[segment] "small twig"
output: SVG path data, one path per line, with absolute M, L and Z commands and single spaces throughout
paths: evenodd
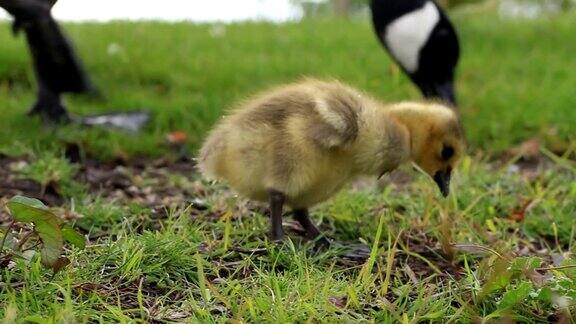
M 27 251 L 32 250 L 41 245 L 41 242 L 37 242 L 37 243 L 33 245 L 22 251 L 23 252 Z
M 4 262 L 6 260 L 11 261 L 9 260 L 13 257 L 19 258 L 23 260 L 28 260 L 23 256 L 14 252 L 10 252 L 8 253 L 0 259 L 1 260 L 3 260 L 0 263 Z
M 540 151 L 557 164 L 564 168 L 570 170 L 568 171 L 576 172 L 576 168 L 574 167 L 574 163 L 567 159 L 557 155 L 547 149 L 541 146 Z
M 23 236 L 14 250 L 17 251 L 19 251 L 30 237 L 30 236 L 34 234 L 36 232 L 33 230 L 31 230 Z
M 492 249 L 481 245 L 469 244 L 452 244 L 453 247 L 458 248 L 475 248 L 477 249 L 486 251 L 491 253 L 497 256 L 502 259 L 508 259 L 506 258 L 496 251 Z
M 402 251 L 407 254 L 406 255 L 414 257 L 419 259 L 426 263 L 436 274 L 442 276 L 443 274 L 444 273 L 429 260 L 423 256 L 415 252 L 410 251 L 400 240 L 398 243 L 402 249 Z
M 231 250 L 235 252 L 246 254 L 261 255 L 263 255 L 267 253 L 267 249 L 265 248 L 258 248 L 250 249 L 239 247 L 233 247 L 229 250 Z
M 545 271 L 558 270 L 567 269 L 576 268 L 576 265 L 564 265 L 566 266 L 549 267 L 535 268 L 536 271 Z
M 0 288 L 8 287 L 8 286 L 12 288 L 17 288 L 23 286 L 24 286 L 25 283 L 23 282 L 19 282 L 11 284 L 9 283 L 4 283 L 0 282 Z
M 8 234 L 9 234 L 12 228 L 15 223 L 15 220 L 12 220 L 9 225 L 3 238 L 0 244 L 0 252 L 3 251 L 5 242 L 6 242 Z

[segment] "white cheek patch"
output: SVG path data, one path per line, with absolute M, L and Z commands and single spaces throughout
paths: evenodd
M 398 18 L 390 23 L 385 30 L 384 40 L 392 54 L 408 72 L 412 73 L 418 70 L 419 52 L 425 44 L 434 28 L 440 19 L 440 15 L 438 10 L 432 2 L 428 1 L 422 8 L 408 13 Z

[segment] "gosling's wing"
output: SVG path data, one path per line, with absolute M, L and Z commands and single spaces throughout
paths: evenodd
M 341 147 L 352 141 L 357 137 L 358 129 L 358 119 L 357 112 L 360 101 L 355 94 L 345 93 L 333 94 L 329 96 L 323 96 L 316 98 L 314 108 L 317 114 L 317 118 L 314 118 L 309 128 L 309 137 L 316 143 L 322 147 L 330 149 L 334 148 Z

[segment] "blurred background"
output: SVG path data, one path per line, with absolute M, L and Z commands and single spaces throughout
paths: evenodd
M 90 21 L 133 20 L 191 21 L 198 22 L 229 22 L 251 20 L 265 20 L 278 22 L 299 20 L 305 17 L 328 16 L 332 15 L 345 16 L 356 16 L 363 17 L 369 14 L 367 1 L 359 0 L 243 0 L 239 1 L 229 0 L 211 0 L 207 1 L 197 0 L 188 1 L 180 0 L 147 1 L 129 0 L 100 0 L 96 1 L 84 0 L 59 0 L 52 11 L 56 19 L 66 21 Z M 535 18 L 539 16 L 573 10 L 576 2 L 571 0 L 440 0 L 440 4 L 449 9 L 475 4 L 489 5 L 498 7 L 499 15 L 505 17 L 524 17 Z M 6 13 L 1 12 L 0 17 L 7 19 Z
M 122 111 L 144 110 L 152 113 L 152 121 L 137 135 L 97 128 L 79 128 L 73 125 L 54 128 L 41 127 L 40 120 L 27 117 L 26 113 L 35 101 L 37 87 L 32 62 L 24 35 L 12 37 L 9 16 L 0 10 L 0 99 L 0 111 L 4 117 L 0 124 L 0 151 L 19 156 L 21 150 L 59 149 L 58 143 L 77 143 L 87 155 L 103 159 L 129 159 L 139 156 L 162 156 L 173 149 L 165 143 L 167 134 L 181 132 L 186 135 L 186 146 L 189 154 L 193 154 L 209 128 L 233 103 L 257 91 L 306 76 L 340 79 L 387 101 L 421 99 L 419 91 L 384 50 L 374 32 L 367 0 L 215 0 L 207 1 L 59 0 L 51 11 L 75 49 L 89 77 L 101 92 L 103 100 L 68 93 L 64 96 L 65 104 L 72 114 L 86 115 Z M 456 89 L 471 151 L 497 156 L 513 147 L 534 139 L 560 154 L 571 151 L 576 101 L 573 88 L 576 84 L 573 35 L 576 30 L 576 0 L 442 0 L 438 3 L 445 8 L 460 38 L 461 55 L 456 72 Z

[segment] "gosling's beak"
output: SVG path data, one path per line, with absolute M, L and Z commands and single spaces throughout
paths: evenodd
M 448 170 L 436 172 L 434 176 L 433 177 L 434 180 L 438 186 L 441 192 L 444 197 L 447 197 L 449 193 L 449 189 L 451 176 L 451 171 L 449 168 Z

